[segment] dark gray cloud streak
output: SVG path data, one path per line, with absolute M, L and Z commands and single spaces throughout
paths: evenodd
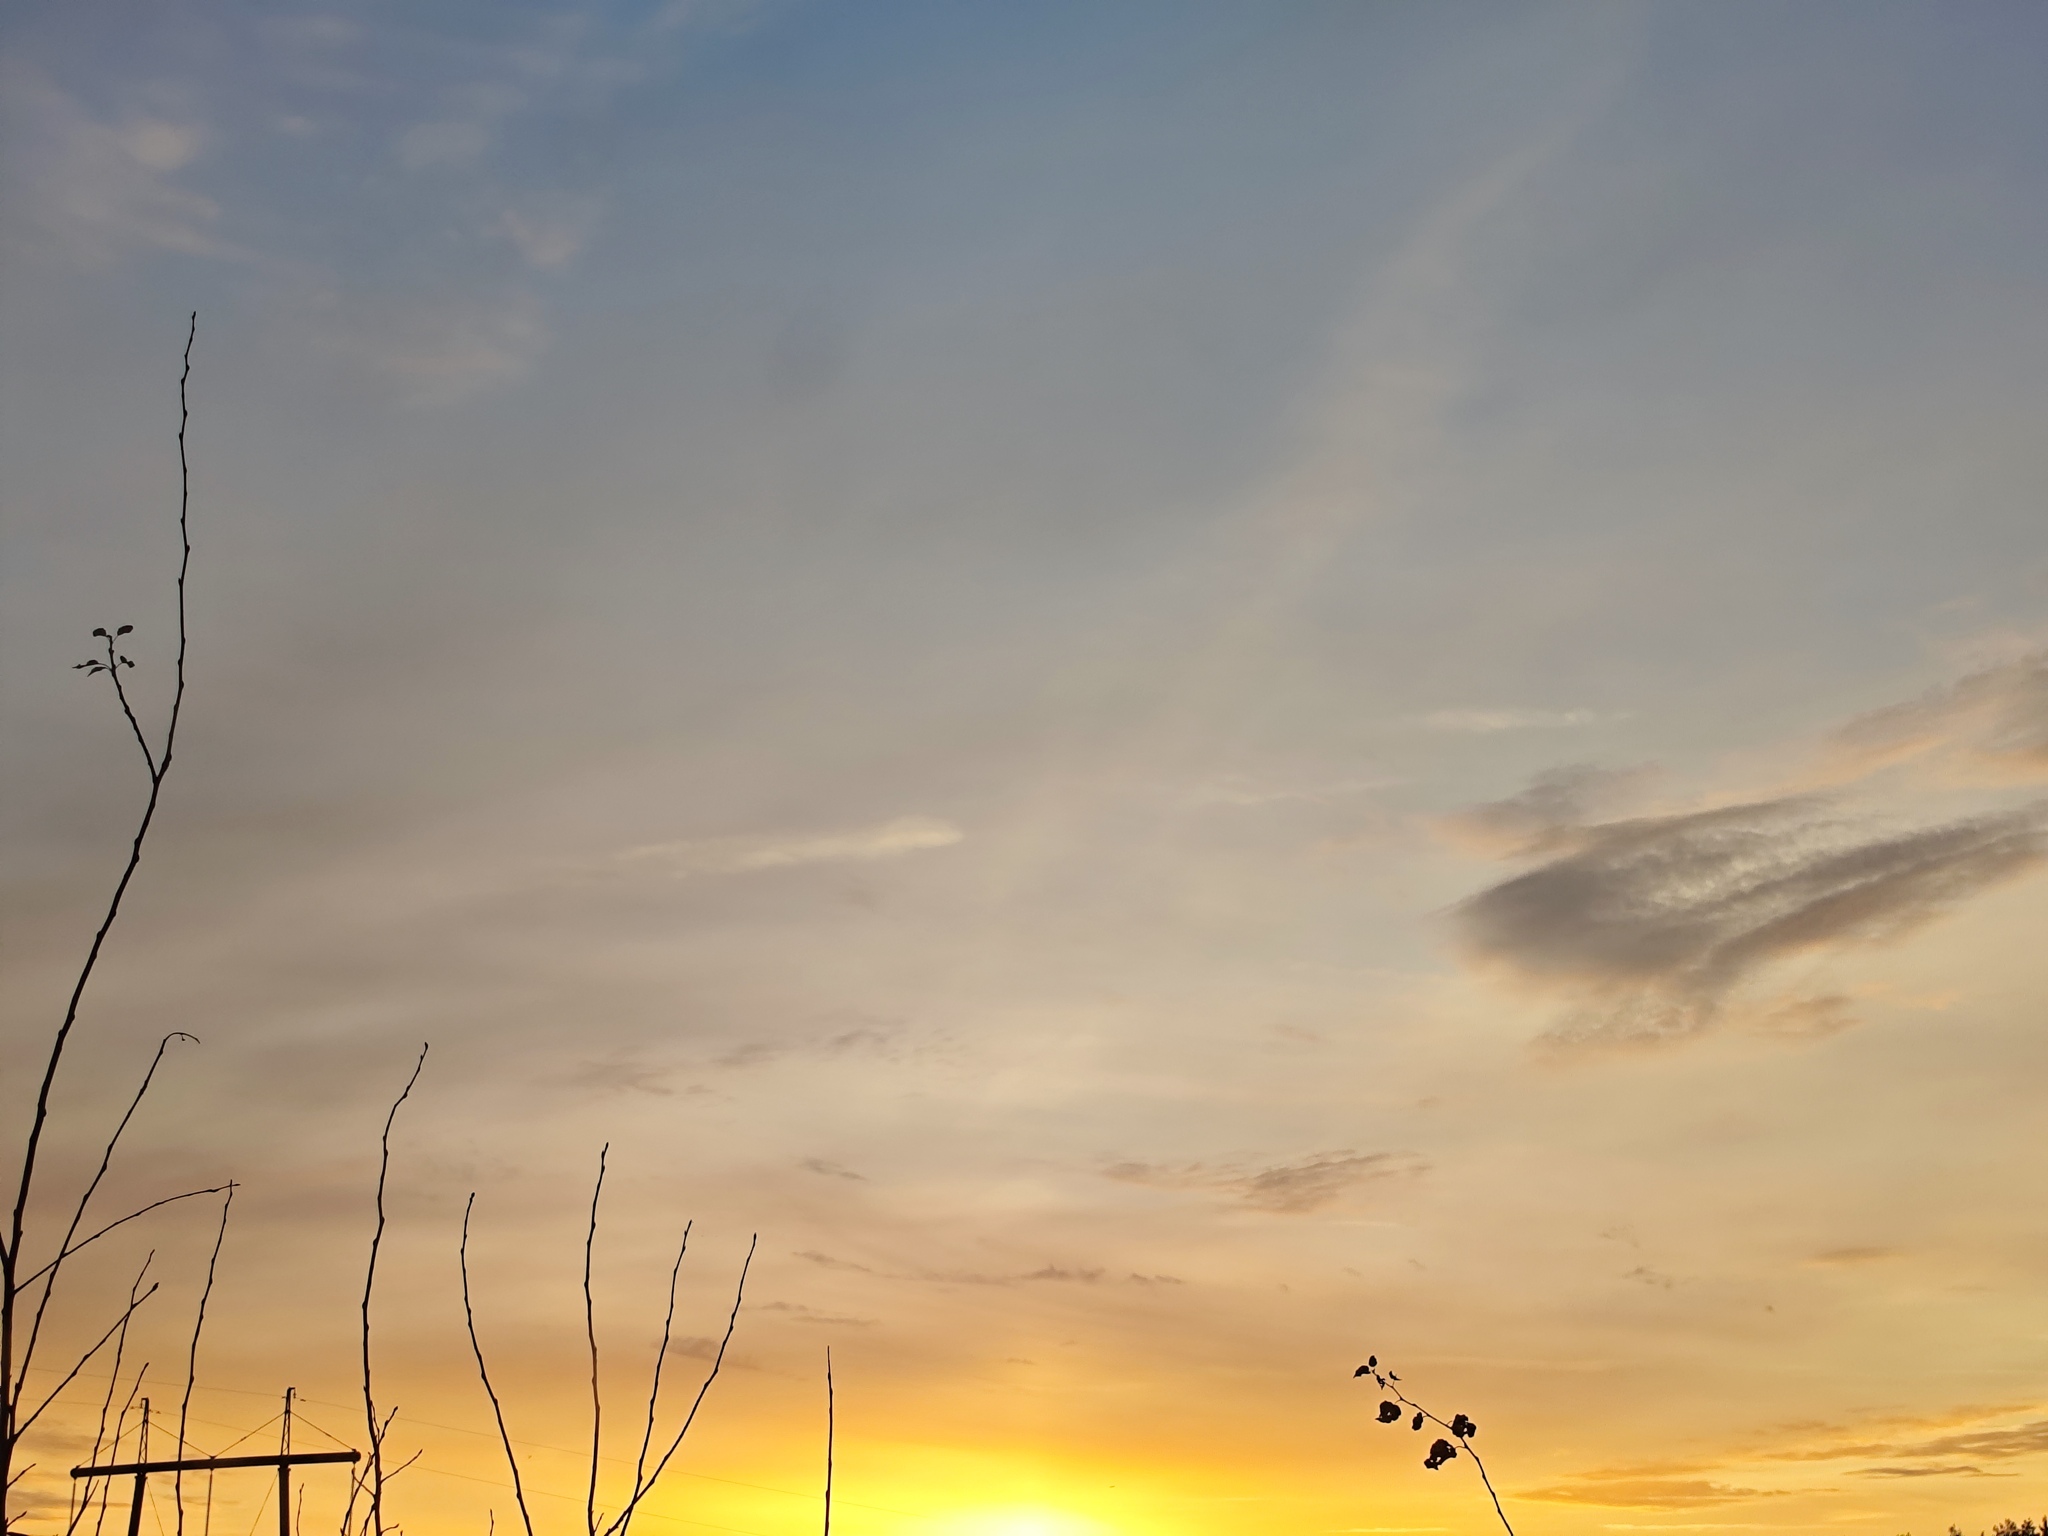
M 1470 813 L 1481 825 L 1514 823 L 1526 847 L 1561 851 L 1534 869 L 1484 890 L 1455 909 L 1460 936 L 1471 954 L 1535 980 L 1574 985 L 1586 994 L 1586 1003 L 1552 1028 L 1551 1044 L 1586 1045 L 1674 1040 L 1698 1034 L 1725 1018 L 1735 991 L 1774 961 L 1793 955 L 1892 938 L 2048 858 L 2048 802 L 1904 832 L 1878 832 L 1842 818 L 1820 797 L 1779 798 L 1703 811 L 1577 827 L 1565 824 L 1573 803 L 1570 793 L 1545 794 L 1541 783 L 1527 795 Z M 1839 999 L 1782 1000 L 1758 1017 L 1807 1034 L 1848 1022 Z M 1539 823 L 1548 798 L 1561 813 L 1550 826 Z

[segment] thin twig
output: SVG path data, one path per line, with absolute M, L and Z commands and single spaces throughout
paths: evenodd
M 117 1417 L 113 1446 L 116 1453 L 125 1434 L 124 1425 L 147 1372 L 149 1362 L 145 1361 L 138 1369 L 127 1396 Z M 112 1479 L 100 1479 L 100 1509 L 95 1521 L 95 1536 L 101 1536 L 108 1508 L 112 1483 Z M 138 1455 L 137 1460 L 143 1459 Z
M 1372 1373 L 1378 1383 L 1394 1399 L 1448 1432 L 1471 1459 L 1478 1470 L 1501 1523 L 1510 1536 L 1516 1536 L 1480 1456 L 1471 1445 L 1467 1432 L 1444 1420 L 1403 1393 L 1389 1371 L 1383 1369 Z
M 112 679 L 121 710 L 142 753 L 150 776 L 153 780 L 159 772 L 157 763 L 137 717 L 126 694 L 120 675 L 122 665 L 133 667 L 133 662 L 116 651 L 116 636 L 102 628 L 94 632 L 103 638 L 107 658 L 103 666 Z
M 210 1254 L 204 1285 L 199 1299 L 188 1354 L 188 1376 L 181 1399 L 177 1435 L 177 1456 L 182 1460 L 185 1454 L 190 1401 L 196 1381 L 196 1361 L 217 1270 L 217 1264 L 227 1228 L 235 1187 L 231 1181 L 224 1199 L 215 1243 Z M 184 1511 L 182 1501 L 182 1467 L 174 1475 L 174 1499 L 177 1536 L 184 1536 Z
M 181 556 L 177 579 L 178 640 L 174 690 L 162 747 L 150 769 L 150 789 L 122 871 L 72 987 L 41 1078 L 6 1231 L 0 1235 L 0 1474 L 11 1473 L 13 1455 L 25 1427 L 20 1414 L 26 1379 L 16 1360 L 17 1310 L 21 1292 L 18 1274 L 28 1207 L 35 1182 L 42 1139 L 49 1120 L 51 1094 L 86 991 L 139 864 L 171 763 L 184 700 L 189 633 L 185 595 L 191 554 L 189 527 L 190 476 L 186 437 L 189 418 L 188 388 L 196 329 L 196 310 L 191 318 L 179 387 L 180 421 L 178 436 L 181 479 L 179 521 Z M 0 1530 L 12 1527 L 5 1491 L 0 1491 Z M 0 1490 L 12 1489 L 12 1476 L 0 1476 Z
M 375 1196 L 376 1222 L 370 1245 L 361 1308 L 361 1351 L 363 1396 L 367 1431 L 370 1437 L 368 1469 L 369 1529 L 377 1536 L 383 1536 L 382 1505 L 383 1483 L 382 1440 L 373 1393 L 371 1307 L 378 1259 L 386 1223 L 385 1194 L 390 1156 L 390 1134 L 399 1109 L 408 1098 L 423 1069 L 429 1046 L 424 1043 L 411 1074 L 389 1111 L 380 1140 L 380 1163 Z
M 589 1472 L 586 1502 L 586 1524 L 590 1536 L 597 1536 L 596 1498 L 600 1463 L 601 1437 L 601 1403 L 598 1344 L 595 1331 L 592 1269 L 601 1195 L 609 1149 L 608 1143 L 601 1150 L 598 1172 L 594 1187 L 587 1230 L 582 1281 L 589 1355 L 592 1424 Z
M 151 1213 L 165 1206 L 201 1196 L 225 1192 L 230 1186 L 226 1184 L 186 1191 L 154 1201 L 111 1222 L 74 1244 L 61 1254 L 60 1258 L 72 1256 L 99 1239 L 131 1221 Z M 21 1282 L 23 1290 L 47 1273 L 60 1260 L 54 1259 Z
M 825 1350 L 825 1381 L 827 1392 L 827 1435 L 824 1498 L 823 1536 L 830 1536 L 833 1488 L 835 1439 L 836 1435 L 834 1387 L 830 1347 Z
M 476 1194 L 472 1191 L 465 1206 L 459 1254 L 462 1295 L 467 1329 L 482 1384 L 490 1401 L 511 1475 L 514 1490 L 526 1536 L 534 1536 L 534 1528 L 526 1501 L 516 1455 L 506 1425 L 500 1400 L 491 1382 L 475 1326 L 466 1256 L 471 1214 Z
M 660 1344 L 653 1369 L 643 1438 L 636 1460 L 633 1486 L 638 1487 L 642 1479 L 655 1425 L 665 1357 L 671 1343 L 677 1284 L 680 1268 L 685 1256 L 693 1223 L 687 1221 L 669 1282 L 666 1308 Z
M 116 1321 L 77 1361 L 55 1387 L 32 1412 L 18 1420 L 14 1431 L 17 1437 L 23 1436 L 83 1369 L 116 1334 L 126 1320 L 157 1291 L 158 1285 L 153 1282 L 149 1289 L 133 1300 Z
M 105 1145 L 100 1164 L 77 1204 L 54 1259 L 22 1284 L 24 1288 L 47 1276 L 40 1295 L 26 1341 L 20 1352 L 18 1369 L 25 1376 L 30 1367 L 40 1335 L 40 1331 L 63 1261 L 76 1250 L 73 1242 L 91 1200 L 105 1177 L 118 1144 L 149 1088 L 168 1047 L 175 1039 L 198 1043 L 197 1037 L 183 1031 L 173 1031 L 163 1037 L 133 1098 Z
M 97 1421 L 90 1464 L 98 1464 L 105 1439 L 108 1418 L 113 1411 L 113 1400 L 119 1384 L 131 1314 L 124 1317 L 116 1337 L 116 1346 L 105 1393 Z M 93 1489 L 88 1485 L 83 1501 L 78 1503 L 67 1519 L 66 1536 L 70 1536 L 77 1531 L 92 1503 Z M 130 1291 L 130 1304 L 134 1304 L 154 1257 L 154 1249 L 145 1258 Z M 116 1425 L 118 1443 L 118 1419 Z
M 718 1377 L 743 1302 L 746 1280 L 758 1243 L 758 1234 L 754 1234 L 739 1277 L 733 1306 L 710 1371 L 702 1384 L 682 1425 L 651 1473 L 635 1487 L 632 1496 L 620 1513 L 605 1529 L 603 1536 L 624 1536 L 640 1502 L 653 1488 L 686 1436 L 711 1386 Z

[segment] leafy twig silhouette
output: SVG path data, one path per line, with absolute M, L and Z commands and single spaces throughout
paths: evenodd
M 67 1259 L 113 1230 L 152 1211 L 205 1194 L 222 1193 L 226 1185 L 167 1196 L 102 1225 L 85 1238 L 77 1236 L 113 1156 L 170 1042 L 194 1039 L 181 1031 L 166 1035 L 130 1106 L 105 1142 L 98 1169 L 77 1201 L 52 1255 L 38 1265 L 28 1249 L 40 1240 L 33 1209 L 43 1180 L 43 1138 L 51 1129 L 54 1091 L 89 988 L 143 856 L 172 763 L 185 701 L 189 631 L 186 588 L 191 564 L 188 388 L 197 314 L 189 322 L 179 384 L 179 561 L 176 579 L 176 647 L 169 712 L 154 743 L 138 715 L 121 673 L 137 666 L 122 648 L 135 626 L 97 627 L 100 654 L 75 665 L 87 675 L 109 674 L 121 713 L 145 762 L 148 790 L 122 868 L 73 980 L 61 1021 L 53 1034 L 17 1160 L 10 1154 L 11 1209 L 0 1229 L 0 1529 L 12 1534 L 23 1516 L 15 1489 L 30 1468 L 16 1464 L 24 1435 L 109 1342 L 126 1339 L 126 1322 L 155 1291 L 154 1285 L 135 1294 L 111 1326 L 72 1363 L 53 1393 L 31 1406 L 27 1384 Z
M 1483 1462 L 1469 1441 L 1478 1433 L 1478 1425 L 1462 1411 L 1447 1422 L 1406 1395 L 1400 1385 L 1401 1378 L 1374 1355 L 1354 1371 L 1354 1379 L 1369 1377 L 1389 1396 L 1380 1402 L 1376 1421 L 1389 1426 L 1408 1418 L 1411 1431 L 1420 1432 L 1430 1423 L 1448 1432 L 1451 1439 L 1434 1438 L 1423 1464 L 1426 1469 L 1435 1471 L 1462 1452 L 1472 1458 L 1499 1519 L 1510 1536 L 1515 1535 Z

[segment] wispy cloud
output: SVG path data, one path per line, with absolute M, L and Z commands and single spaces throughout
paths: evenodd
M 1960 1456 L 1981 1460 L 2008 1460 L 2048 1453 L 2048 1419 L 2036 1418 L 2014 1425 L 1982 1426 L 1930 1437 L 1870 1439 L 1824 1442 L 1816 1445 L 1767 1453 L 1765 1459 L 1793 1462 L 1880 1458 L 1892 1463 L 1938 1464 Z
M 1605 817 L 1641 793 L 1660 771 L 1648 765 L 1622 769 L 1604 769 L 1585 763 L 1550 769 L 1536 776 L 1524 790 L 1506 799 L 1474 806 L 1440 819 L 1437 828 L 1455 842 L 1477 852 L 1492 856 L 1541 852 L 1570 840 L 1573 834 L 1593 820 Z
M 806 1305 L 781 1301 L 762 1303 L 752 1310 L 784 1314 L 794 1321 L 810 1324 L 870 1328 L 877 1325 L 877 1319 L 825 1313 Z
M 240 259 L 247 254 L 219 235 L 220 203 L 177 180 L 200 158 L 207 137 L 203 125 L 189 116 L 136 112 L 101 118 L 51 80 L 18 66 L 0 74 L 0 97 L 5 99 L 10 179 L 19 190 L 15 204 L 16 237 L 38 238 L 55 256 L 102 266 L 137 251 L 162 250 L 197 256 Z
M 1691 1509 L 1788 1495 L 1792 1490 L 1749 1487 L 1693 1478 L 1658 1478 L 1616 1473 L 1612 1474 L 1587 1474 L 1582 1478 L 1539 1488 L 1520 1490 L 1520 1497 L 1541 1502 L 1588 1506 L 1648 1509 Z
M 548 342 L 540 301 L 530 292 L 502 287 L 495 291 L 413 300 L 386 298 L 367 300 L 327 293 L 316 296 L 316 339 L 323 350 L 371 372 L 413 404 L 445 405 L 524 378 Z
M 1200 1163 L 1156 1164 L 1134 1161 L 1119 1162 L 1105 1169 L 1103 1175 L 1116 1181 L 1166 1188 L 1206 1189 L 1226 1193 L 1254 1208 L 1285 1214 L 1299 1214 L 1327 1207 L 1352 1187 L 1363 1182 L 1419 1174 L 1427 1166 L 1412 1155 L 1388 1152 L 1361 1153 L 1343 1148 L 1261 1168 Z
M 865 1182 L 865 1176 L 831 1161 L 816 1157 L 808 1157 L 801 1160 L 799 1166 L 806 1171 L 822 1176 L 844 1180 Z
M 1930 690 L 1913 699 L 1857 716 L 1832 733 L 1827 746 L 1836 766 L 1859 773 L 1913 759 L 1931 759 L 1954 774 L 1998 780 L 2037 779 L 2048 775 L 2048 651 L 2037 651 Z
M 1821 1268 L 1841 1268 L 1859 1266 L 1887 1261 L 1900 1257 L 1900 1251 L 1893 1248 L 1874 1246 L 1852 1246 L 1832 1249 L 1816 1254 L 1806 1261 L 1808 1265 Z
M 1422 716 L 1418 722 L 1423 728 L 1434 731 L 1485 734 L 1523 730 L 1563 729 L 1591 724 L 1610 717 L 1588 709 L 1553 710 L 1512 707 L 1454 708 L 1437 710 Z
M 628 850 L 619 857 L 625 862 L 652 864 L 678 875 L 748 873 L 825 863 L 869 862 L 949 847 L 964 841 L 965 833 L 951 822 L 931 817 L 907 816 L 869 827 L 812 835 L 778 835 L 651 844 Z
M 1263 782 L 1241 775 L 1222 775 L 1199 784 L 1186 793 L 1187 803 L 1198 806 L 1254 807 L 1286 803 L 1318 804 L 1388 787 L 1398 781 L 1387 778 L 1354 777 L 1293 783 L 1281 782 Z

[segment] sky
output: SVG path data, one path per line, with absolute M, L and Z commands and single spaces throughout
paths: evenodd
M 660 1425 L 673 1434 L 746 1287 L 722 1370 L 637 1530 L 787 1536 L 820 1528 L 831 1348 L 835 1527 L 847 1536 L 1302 1536 L 1486 1531 L 1495 1515 L 1468 1456 L 1436 1471 L 1353 1368 L 1375 1356 L 1432 1412 L 1465 1413 L 1515 1531 L 1972 1531 L 2048 1509 L 2048 951 L 2048 435 L 2048 13 L 2032 3 L 954 3 L 761 0 L 374 5 L 12 1 L 0 23 L 0 890 L 10 1146 L 148 785 L 105 678 L 78 673 L 96 625 L 134 624 L 128 687 L 160 730 L 175 647 L 179 367 L 192 312 L 190 690 L 161 812 L 59 1081 L 41 1242 L 167 1031 L 174 1042 L 95 1209 L 236 1181 L 197 1355 L 190 1335 L 220 1217 L 211 1197 L 166 1208 L 100 1244 L 51 1314 L 60 1343 L 97 1338 L 147 1254 L 163 1288 L 36 1432 L 24 1531 L 56 1536 L 104 1394 L 149 1396 L 159 1448 L 196 1360 L 186 1435 L 200 1453 L 274 1443 L 284 1388 L 300 1394 L 295 1446 L 363 1445 L 359 1315 L 385 1115 L 430 1045 L 393 1127 L 373 1331 L 377 1400 L 392 1408 L 390 1516 L 413 1536 L 522 1529 L 464 1323 L 459 1247 L 469 1197 L 472 1306 L 540 1536 L 584 1529 L 592 1416 L 582 1287 L 594 1179 L 606 1170 L 589 1271 L 602 1365 L 599 1507 L 623 1503 L 684 1224 Z M 269 1484 L 220 1476 L 201 1528 L 259 1529 Z M 341 1519 L 345 1474 L 308 1470 L 302 1529 Z

